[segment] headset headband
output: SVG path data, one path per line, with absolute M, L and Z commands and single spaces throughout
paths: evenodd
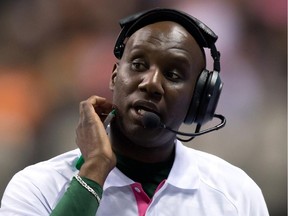
M 211 55 L 214 60 L 214 70 L 220 72 L 220 54 L 215 47 L 215 43 L 218 37 L 211 29 L 199 20 L 194 17 L 183 12 L 178 11 L 173 9 L 158 8 L 154 9 L 141 12 L 120 20 L 119 23 L 122 29 L 116 41 L 114 49 L 114 55 L 119 59 L 121 58 L 124 50 L 125 45 L 124 43 L 125 39 L 131 36 L 135 32 L 141 28 L 150 24 L 162 21 L 173 21 L 179 24 L 185 28 L 195 39 L 198 44 L 201 48 L 209 48 L 211 51 Z

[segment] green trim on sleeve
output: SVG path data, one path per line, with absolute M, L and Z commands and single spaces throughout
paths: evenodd
M 85 161 L 84 160 L 83 156 L 81 155 L 77 161 L 75 167 L 79 170 L 80 170 Z
M 74 216 L 88 216 L 95 215 L 97 211 L 99 206 L 95 197 L 74 178 L 73 178 L 71 182 L 69 187 L 50 215 L 53 216 L 61 216 L 65 215 Z M 100 198 L 102 197 L 103 190 L 101 186 L 97 183 L 87 178 L 83 177 L 81 178 L 92 188 L 93 188 Z

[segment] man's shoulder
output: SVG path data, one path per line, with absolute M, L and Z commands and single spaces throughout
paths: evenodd
M 31 174 L 36 173 L 34 174 L 40 173 L 44 174 L 48 171 L 53 173 L 54 172 L 64 176 L 69 176 L 69 173 L 76 171 L 75 165 L 81 154 L 79 149 L 75 149 L 61 154 L 47 160 L 31 165 L 27 167 L 21 171 L 19 172 L 28 172 Z
M 26 203 L 35 203 L 39 202 L 47 204 L 47 208 L 51 208 L 63 194 L 68 187 L 70 182 L 73 177 L 78 171 L 75 166 L 77 161 L 80 156 L 80 151 L 76 149 L 57 156 L 45 161 L 40 162 L 27 167 L 15 174 L 7 186 L 5 192 L 3 196 L 3 203 L 15 203 L 19 207 Z
M 222 158 L 214 154 L 195 149 L 187 146 L 182 145 L 182 149 L 181 152 L 185 152 L 185 156 L 186 160 L 192 161 L 197 165 L 200 172 L 200 174 L 210 174 L 215 173 L 219 174 L 221 173 L 225 175 L 231 175 L 228 173 L 238 173 L 236 174 L 247 176 L 247 174 L 240 168 L 236 166 Z
M 194 149 L 190 147 L 180 144 L 177 145 L 175 164 L 176 162 L 177 169 L 185 170 L 184 174 L 188 172 L 191 178 L 197 176 L 201 182 L 212 186 L 219 187 L 226 183 L 226 187 L 227 186 L 239 183 L 242 184 L 244 179 L 246 181 L 251 181 L 251 178 L 240 168 L 223 159 L 218 156 L 199 150 Z
M 261 190 L 251 177 L 250 177 L 240 168 L 213 154 L 193 149 L 187 146 L 184 146 L 178 143 L 176 150 L 174 178 L 169 181 L 182 188 L 193 189 L 193 195 L 199 194 L 199 198 L 211 203 L 217 202 L 222 204 L 226 203 L 237 209 L 239 215 L 268 215 L 266 204 Z
M 251 178 L 239 167 L 216 155 L 198 150 L 192 150 L 196 156 L 196 158 L 198 167 L 200 174 L 203 178 L 205 178 L 212 179 L 210 178 L 214 177 L 217 179 L 227 179 L 230 181 L 236 179 L 234 180 L 245 179 L 250 180 Z
M 245 193 L 246 192 L 250 194 L 253 193 L 260 193 L 261 190 L 251 177 L 243 170 L 239 167 L 234 165 L 227 161 L 213 154 L 197 150 L 192 150 L 196 156 L 197 164 L 199 172 L 199 176 L 202 183 L 214 190 L 216 190 L 226 195 L 232 196 L 236 196 L 240 194 L 239 192 Z
M 54 181 L 61 182 L 61 181 L 65 182 L 71 179 L 77 170 L 75 167 L 77 161 L 81 154 L 79 149 L 75 149 L 64 153 L 47 160 L 28 166 L 22 170 L 15 174 L 12 180 L 16 178 L 19 180 L 21 179 L 25 181 L 25 180 L 32 181 L 35 183 L 39 184 L 43 183 L 45 185 L 48 181 L 52 182 Z

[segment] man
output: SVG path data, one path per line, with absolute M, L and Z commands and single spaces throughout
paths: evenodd
M 2 200 L 1 215 L 85 215 L 160 215 L 210 215 L 243 215 L 264 216 L 269 214 L 260 189 L 244 172 L 215 156 L 185 147 L 176 137 L 176 131 L 183 122 L 188 124 L 195 123 L 199 126 L 214 117 L 214 113 L 221 90 L 222 84 L 218 73 L 220 69 L 219 54 L 214 44 L 218 36 L 196 19 L 178 11 L 167 9 L 155 9 L 126 18 L 121 22 L 122 30 L 116 43 L 114 52 L 119 61 L 115 64 L 110 83 L 110 88 L 113 93 L 113 104 L 109 103 L 105 98 L 94 96 L 80 103 L 80 120 L 76 131 L 77 135 L 76 141 L 79 149 L 64 154 L 47 161 L 28 167 L 14 176 L 7 188 Z M 210 47 L 214 63 L 214 71 L 209 72 L 205 69 L 206 61 L 203 47 Z M 197 133 L 191 134 L 192 137 L 201 134 L 198 127 Z

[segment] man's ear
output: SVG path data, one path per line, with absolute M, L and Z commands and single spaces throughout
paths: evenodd
M 112 90 L 113 92 L 115 84 L 118 70 L 119 64 L 120 63 L 115 63 L 113 67 L 113 69 L 109 84 L 109 86 L 110 90 Z

